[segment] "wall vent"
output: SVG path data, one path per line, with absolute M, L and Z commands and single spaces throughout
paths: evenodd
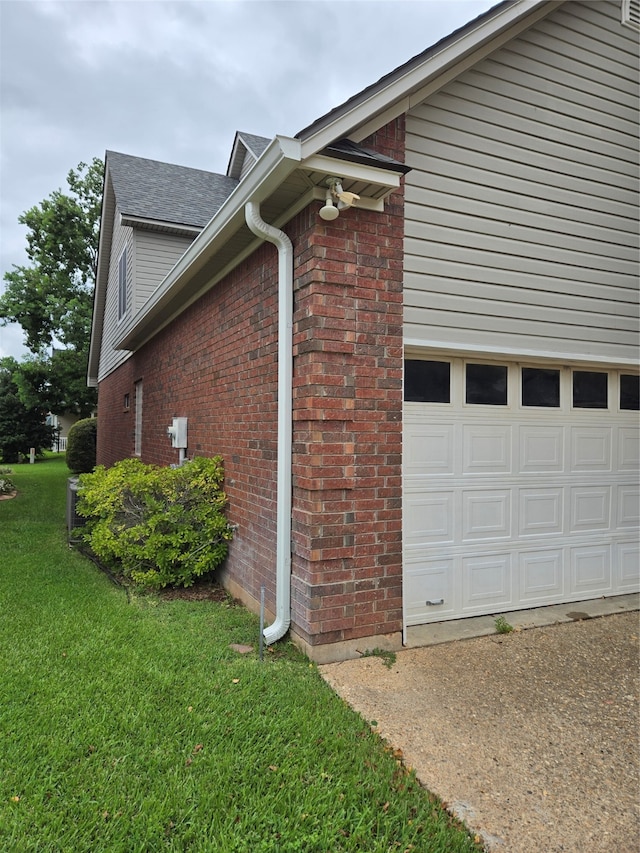
M 622 23 L 639 31 L 640 31 L 640 0 L 623 0 L 622 7 Z

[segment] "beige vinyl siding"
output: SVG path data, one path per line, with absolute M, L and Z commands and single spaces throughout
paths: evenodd
M 100 381 L 128 358 L 131 353 L 115 350 L 113 345 L 121 323 L 129 317 L 132 309 L 132 289 L 134 262 L 133 228 L 119 224 L 120 214 L 116 207 L 116 212 L 111 245 L 108 280 L 105 303 L 105 309 L 98 381 Z M 127 311 L 122 319 L 118 320 L 118 275 L 119 259 L 126 246 L 127 252 Z
M 144 304 L 192 242 L 193 238 L 179 236 L 163 233 L 139 230 L 135 232 L 135 280 L 134 311 L 138 311 Z
M 120 224 L 120 212 L 116 209 L 110 257 L 109 276 L 106 296 L 104 326 L 100 364 L 99 381 L 128 359 L 130 352 L 114 350 L 114 342 L 120 331 L 121 324 L 140 308 L 190 245 L 192 238 L 163 233 L 138 230 Z M 118 320 L 118 262 L 126 245 L 127 251 L 127 311 L 122 319 Z
M 240 176 L 240 180 L 242 180 L 255 163 L 256 161 L 255 157 L 249 152 L 245 150 L 245 155 L 243 161 Z
M 409 113 L 407 119 L 407 162 L 413 169 L 406 178 L 405 301 L 405 338 L 409 344 L 550 355 L 556 354 L 619 361 L 636 358 L 638 341 L 638 86 L 637 33 L 621 25 L 620 2 L 567 3 Z

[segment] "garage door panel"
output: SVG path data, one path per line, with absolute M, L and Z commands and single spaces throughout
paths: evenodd
M 595 595 L 604 594 L 611 591 L 612 587 L 611 562 L 611 546 L 604 546 L 591 545 L 584 547 L 570 548 L 571 580 L 571 594 L 591 594 Z
M 640 583 L 640 546 L 637 540 L 632 543 L 621 543 L 616 546 L 617 557 L 616 564 L 618 567 L 618 587 L 620 591 L 628 590 L 633 591 L 637 590 Z
M 462 603 L 464 611 L 473 611 L 479 609 L 486 610 L 488 606 L 497 610 L 510 606 L 513 600 L 511 564 L 512 560 L 510 553 L 494 553 L 462 558 L 463 592 L 463 599 Z
M 622 485 L 617 488 L 617 526 L 623 528 L 640 526 L 640 488 L 636 485 L 626 486 Z
M 640 430 L 632 428 L 621 428 L 619 431 L 619 470 L 624 471 L 637 472 L 640 468 Z
M 612 430 L 608 426 L 598 428 L 572 428 L 571 433 L 571 473 L 579 473 L 597 471 L 608 472 L 612 470 Z
M 529 606 L 561 600 L 565 593 L 563 579 L 563 549 L 526 551 L 519 554 L 520 600 Z
M 510 474 L 512 469 L 511 462 L 511 452 L 512 430 L 509 426 L 494 424 L 479 425 L 473 424 L 468 424 L 463 427 L 463 474 Z
M 564 530 L 564 490 L 558 486 L 554 488 L 523 488 L 519 490 L 519 536 L 524 537 L 547 535 L 561 535 Z
M 512 497 L 511 490 L 485 490 L 475 489 L 462 491 L 462 515 L 463 523 L 462 538 L 466 542 L 488 539 L 506 538 L 511 536 L 511 503 Z
M 454 425 L 451 423 L 434 426 L 420 426 L 412 424 L 407 427 L 404 437 L 404 450 L 405 466 L 411 473 L 411 477 L 454 474 Z
M 408 533 L 405 541 L 409 548 L 441 543 L 448 544 L 454 542 L 454 532 L 453 527 L 455 515 L 454 508 L 454 492 L 431 492 L 426 494 L 408 495 L 405 504 L 406 526 Z
M 598 530 L 609 530 L 611 523 L 611 488 L 607 486 L 578 486 L 570 488 L 571 521 L 570 532 L 580 532 Z
M 429 559 L 418 555 L 413 560 L 409 559 L 405 567 L 405 618 L 407 624 L 422 624 L 425 620 L 424 615 L 427 610 L 430 621 L 453 616 L 459 608 L 454 598 L 453 581 L 455 574 L 454 566 L 455 558 L 441 559 L 443 558 Z
M 523 426 L 519 430 L 519 469 L 521 473 L 562 472 L 564 468 L 564 450 L 565 430 L 560 427 Z

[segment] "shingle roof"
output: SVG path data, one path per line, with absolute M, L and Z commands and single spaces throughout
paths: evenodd
M 238 184 L 237 180 L 228 176 L 128 155 L 107 150 L 106 156 L 117 204 L 122 214 L 175 224 L 199 227 L 205 226 Z
M 397 171 L 405 173 L 411 171 L 411 168 L 392 158 L 380 153 L 364 147 L 360 146 L 348 139 L 341 139 L 324 148 L 321 153 L 339 159 L 369 165 L 386 168 L 392 171 Z
M 267 147 L 272 140 L 261 136 L 244 132 L 238 132 L 238 134 L 241 138 L 246 146 L 257 159 Z
M 249 159 L 248 167 L 257 161 L 272 140 L 264 137 L 242 132 L 236 131 L 226 175 L 240 179 L 244 171 L 245 163 L 248 153 Z

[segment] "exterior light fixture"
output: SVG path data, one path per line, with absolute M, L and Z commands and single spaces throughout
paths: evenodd
M 326 194 L 325 203 L 320 212 L 320 217 L 326 221 L 334 221 L 338 216 L 340 211 L 352 207 L 361 197 L 353 192 L 344 191 L 340 179 L 335 177 L 331 177 L 326 180 L 328 189 Z
M 339 212 L 338 208 L 334 206 L 331 192 L 329 189 L 327 192 L 324 206 L 320 209 L 320 217 L 326 221 L 333 221 L 339 216 Z

